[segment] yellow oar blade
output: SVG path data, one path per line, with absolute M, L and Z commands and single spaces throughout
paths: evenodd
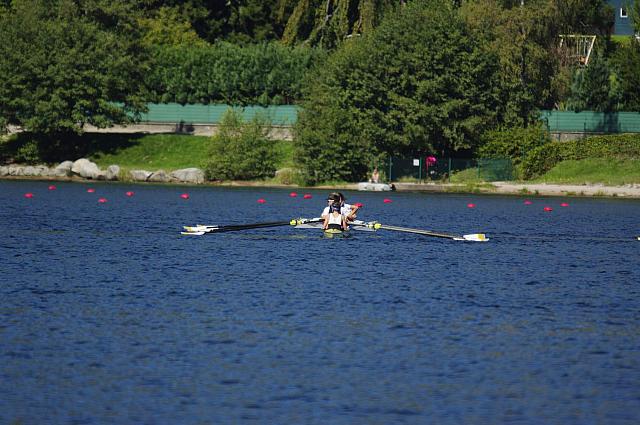
M 463 235 L 462 238 L 456 238 L 455 240 L 475 241 L 476 242 L 486 242 L 490 240 L 486 236 L 486 234 L 466 234 L 468 235 Z

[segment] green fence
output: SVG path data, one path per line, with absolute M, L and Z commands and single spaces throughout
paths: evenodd
M 559 111 L 543 110 L 540 116 L 550 132 L 597 133 L 640 133 L 640 113 L 634 112 L 622 112 L 608 113 L 588 111 L 577 112 L 567 111 Z
M 540 117 L 550 132 L 603 133 L 640 133 L 640 113 L 634 112 L 625 112 L 607 113 L 588 111 L 577 112 L 567 111 L 544 110 L 540 112 Z M 169 123 L 216 124 L 220 122 L 223 115 L 231 106 L 224 104 L 193 104 L 183 105 L 174 103 L 166 104 L 148 104 L 149 112 L 142 115 L 142 122 Z M 267 114 L 274 125 L 285 126 L 293 126 L 297 120 L 299 107 L 292 105 L 280 105 L 264 107 L 256 106 L 236 107 L 243 112 L 245 120 L 250 120 L 258 113 Z
M 170 103 L 166 104 L 148 104 L 148 112 L 141 115 L 141 121 L 148 123 L 177 123 L 200 124 L 216 124 L 220 122 L 224 114 L 231 106 L 224 104 L 198 105 L 191 104 L 187 105 L 182 105 L 175 103 Z M 282 126 L 291 126 L 296 123 L 297 117 L 298 107 L 293 105 L 281 105 L 277 106 L 262 107 L 258 106 L 236 107 L 237 110 L 241 111 L 245 120 L 250 120 L 257 114 L 265 114 L 271 121 L 273 125 Z
M 514 179 L 514 168 L 511 159 L 486 159 L 482 160 L 451 158 L 436 158 L 436 162 L 431 162 L 427 161 L 427 157 L 416 157 L 412 158 L 400 157 L 391 157 L 388 163 L 385 171 L 389 181 L 416 181 L 420 182 L 437 181 L 441 181 L 448 182 L 452 174 L 466 170 L 471 170 L 478 179 L 486 181 L 505 181 Z

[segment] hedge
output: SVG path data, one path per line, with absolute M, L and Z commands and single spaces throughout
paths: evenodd
M 156 47 L 154 51 L 154 64 L 145 82 L 149 90 L 149 103 L 207 104 L 212 103 L 224 103 L 236 105 L 266 105 L 292 104 L 301 99 L 301 89 L 306 73 L 316 62 L 324 60 L 325 52 L 319 49 L 302 46 L 288 47 L 276 42 L 244 46 L 224 42 L 220 42 L 212 45 L 187 47 L 181 46 L 168 46 Z
M 522 177 L 528 179 L 543 175 L 561 161 L 570 160 L 578 160 L 590 158 L 619 159 L 640 159 L 640 134 L 617 134 L 613 135 L 594 136 L 579 140 L 564 142 L 549 142 L 530 151 L 523 160 L 521 164 Z

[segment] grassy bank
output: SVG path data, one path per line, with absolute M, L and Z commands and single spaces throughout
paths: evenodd
M 170 171 L 189 167 L 205 168 L 209 155 L 209 137 L 172 134 L 85 134 L 76 140 L 70 141 L 65 147 L 66 152 L 51 160 L 51 164 L 65 160 L 74 160 L 82 157 L 86 157 L 97 163 L 103 170 L 114 163 L 122 168 L 121 176 L 127 176 L 129 170 L 140 169 L 151 171 L 161 170 Z M 601 184 L 615 186 L 630 184 L 640 184 L 640 159 L 615 160 L 611 159 L 585 159 L 562 161 L 541 177 L 527 182 L 534 183 L 578 184 Z M 274 148 L 277 154 L 277 170 L 295 168 L 294 155 L 294 143 L 290 141 L 274 141 Z M 473 168 L 452 174 L 450 182 L 475 188 L 487 185 L 479 176 L 477 170 Z M 13 135 L 9 141 L 5 136 L 0 141 L 0 146 L 5 153 L 5 157 L 15 157 L 16 151 L 20 149 L 20 141 Z M 265 183 L 295 183 L 295 177 L 289 172 L 285 172 L 275 179 L 270 179 Z M 346 182 L 330 182 L 327 184 L 343 184 Z
M 102 168 L 115 163 L 124 169 L 146 169 L 151 171 L 161 169 L 166 171 L 192 167 L 205 168 L 209 155 L 209 137 L 205 136 L 177 135 L 173 134 L 156 134 L 127 138 L 115 144 L 104 143 L 105 149 L 94 149 L 88 157 Z M 293 143 L 289 141 L 274 141 L 274 147 L 278 156 L 278 168 L 289 167 L 293 165 Z
M 599 183 L 612 186 L 619 186 L 627 184 L 636 184 L 640 183 L 640 159 L 636 160 L 632 159 L 619 160 L 605 159 L 586 159 L 582 160 L 569 160 L 560 162 L 542 177 L 533 181 L 540 183 L 577 184 Z
M 112 144 L 104 143 L 104 149 L 97 149 L 92 151 L 88 158 L 103 168 L 115 163 L 124 169 L 144 169 L 152 171 L 161 169 L 169 171 L 184 168 L 194 167 L 203 168 L 207 161 L 208 137 L 199 136 L 164 134 L 155 134 L 121 139 L 117 138 L 120 143 Z M 102 138 L 106 143 L 108 138 Z

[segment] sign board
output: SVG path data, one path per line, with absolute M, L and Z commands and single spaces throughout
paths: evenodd
M 413 166 L 420 166 L 420 159 L 413 159 Z

